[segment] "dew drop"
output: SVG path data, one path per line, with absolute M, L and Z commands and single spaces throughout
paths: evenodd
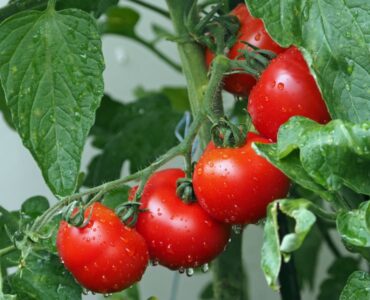
M 189 278 L 190 277 L 194 275 L 194 269 L 192 268 L 187 268 L 186 270 L 186 274 Z
M 285 88 L 284 83 L 280 82 L 279 82 L 277 85 L 277 86 L 279 90 L 284 90 L 284 86 Z
M 232 229 L 235 234 L 240 234 L 242 230 L 242 226 L 240 225 L 234 225 L 233 224 Z
M 184 267 L 180 267 L 178 270 L 179 273 L 182 274 L 185 272 L 185 268 Z
M 209 270 L 209 264 L 208 263 L 204 263 L 206 264 L 202 265 L 201 269 L 203 273 L 207 273 Z
M 152 266 L 157 266 L 159 263 L 160 262 L 156 259 L 152 259 L 154 260 L 150 260 L 152 261 L 150 262 Z

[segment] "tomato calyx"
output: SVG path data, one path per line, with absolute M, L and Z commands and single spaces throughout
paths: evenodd
M 258 79 L 262 73 L 267 67 L 272 59 L 273 59 L 277 56 L 274 52 L 269 50 L 261 49 L 245 41 L 239 41 L 247 46 L 247 48 L 238 50 L 240 54 L 235 59 L 230 61 L 231 69 L 232 71 L 227 73 L 226 75 L 242 73 L 249 74 L 253 76 Z
M 92 213 L 92 209 L 90 208 L 86 208 L 89 209 L 89 214 L 87 218 L 85 218 L 85 208 L 83 204 L 79 201 L 74 201 L 67 205 L 64 210 L 62 216 L 63 220 L 64 220 L 69 224 L 75 227 L 79 227 L 82 228 L 86 226 L 90 221 Z
M 220 54 L 225 54 L 232 46 L 236 42 L 237 38 L 237 34 L 240 27 L 240 23 L 237 17 L 230 15 L 219 15 L 218 13 L 223 5 L 224 4 L 220 3 L 212 7 L 212 9 L 201 19 L 197 25 L 190 29 L 190 33 L 194 40 L 210 49 L 215 53 Z
M 212 140 L 216 147 L 227 148 L 237 148 L 245 144 L 246 140 L 246 136 L 249 130 L 251 125 L 250 119 L 248 116 L 246 123 L 244 124 L 237 125 L 233 123 L 226 117 L 221 117 L 211 128 L 211 134 Z
M 183 202 L 189 204 L 195 202 L 196 202 L 196 198 L 194 192 L 191 178 L 179 178 L 177 181 L 177 186 L 176 193 L 179 198 L 182 199 Z
M 146 211 L 145 209 L 141 209 L 140 206 L 141 206 L 141 202 L 137 201 L 128 201 L 116 207 L 115 212 L 115 213 L 126 226 L 130 227 L 134 227 L 137 221 L 139 214 L 140 213 Z

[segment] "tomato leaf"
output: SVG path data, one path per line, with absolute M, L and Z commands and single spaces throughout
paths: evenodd
M 94 186 L 110 180 L 116 179 L 120 177 L 122 165 L 127 160 L 130 164 L 130 171 L 134 172 L 146 166 L 176 143 L 174 132 L 176 125 L 181 118 L 181 114 L 174 112 L 166 97 L 161 94 L 152 94 L 133 103 L 126 104 L 122 104 L 105 97 L 100 108 L 97 113 L 96 123 L 92 129 L 91 134 L 93 137 L 93 145 L 103 150 L 102 154 L 95 157 L 89 166 L 89 171 L 85 183 L 88 186 Z
M 45 253 L 39 253 L 35 254 L 31 254 L 26 261 L 26 267 L 17 271 L 15 274 L 11 275 L 6 279 L 11 293 L 16 294 L 19 299 L 31 299 L 46 300 L 55 299 L 76 300 L 81 299 L 82 288 L 76 282 L 72 276 L 64 267 L 57 256 Z
M 103 81 L 102 74 L 104 66 L 101 48 L 101 43 L 94 19 L 88 14 L 80 10 L 70 9 L 58 12 L 48 8 L 45 12 L 31 11 L 20 13 L 11 17 L 0 25 L 0 77 L 12 116 L 13 122 L 21 137 L 25 146 L 29 149 L 40 167 L 44 177 L 51 190 L 58 196 L 70 195 L 75 189 L 80 165 L 81 155 L 84 143 L 90 128 L 94 122 L 95 111 L 99 105 L 103 90 Z
M 127 201 L 128 201 L 128 195 L 131 188 L 128 186 L 123 186 L 119 188 L 109 192 L 105 195 L 103 200 L 102 203 L 103 204 L 113 210 L 119 205 Z
M 44 211 L 48 209 L 50 205 L 49 204 L 48 199 L 42 196 L 33 196 L 22 203 L 21 210 L 22 213 L 34 219 L 41 215 Z
M 370 52 L 369 48 L 370 40 L 369 28 L 370 12 L 370 2 L 366 0 L 350 0 L 346 1 L 336 0 L 331 1 L 317 0 L 310 1 L 296 0 L 245 0 L 252 14 L 263 19 L 267 30 L 278 43 L 284 46 L 294 44 L 300 47 L 319 85 L 332 117 L 354 122 L 363 122 L 370 119 Z
M 370 261 L 370 230 L 367 225 L 367 220 L 369 216 L 370 212 L 370 200 L 361 204 L 358 209 L 349 211 L 344 211 L 340 212 L 337 218 L 337 228 L 345 245 L 347 249 L 353 252 L 358 252 L 362 254 L 366 259 Z
M 370 123 L 357 124 L 353 124 L 337 120 L 332 121 L 326 125 L 320 125 L 311 120 L 301 117 L 293 117 L 279 129 L 278 140 L 277 145 L 255 145 L 256 151 L 287 174 L 290 178 L 307 189 L 314 191 L 324 198 L 328 200 L 332 199 L 332 193 L 340 191 L 343 187 L 347 187 L 358 193 L 370 195 L 370 172 L 368 172 L 370 165 Z
M 349 300 L 353 299 L 360 300 L 366 300 L 370 298 L 370 274 L 362 271 L 355 271 L 349 278 L 346 285 L 343 290 L 340 296 L 340 300 Z
M 214 295 L 213 286 L 212 282 L 210 282 L 206 284 L 201 291 L 199 298 L 201 300 L 212 300 L 214 299 Z
M 307 208 L 311 205 L 313 205 L 310 201 L 303 199 L 284 199 L 273 202 L 268 206 L 266 223 L 264 229 L 264 240 L 262 248 L 261 265 L 266 278 L 267 282 L 273 289 L 277 289 L 278 285 L 277 281 L 282 261 L 282 256 L 283 254 L 285 261 L 290 260 L 290 254 L 301 246 L 316 220 L 315 215 Z M 294 232 L 286 235 L 280 240 L 279 235 L 278 214 L 278 210 L 294 219 L 296 223 L 295 225 Z
M 347 280 L 348 276 L 358 268 L 359 262 L 353 258 L 349 257 L 342 257 L 334 261 L 328 270 L 329 277 L 322 282 L 320 286 L 320 291 L 318 296 L 318 300 L 339 299 L 340 294 Z M 360 298 L 352 298 L 358 300 Z
M 4 208 L 0 206 L 0 249 L 7 247 L 13 244 L 8 234 L 13 235 L 19 228 L 19 216 L 18 212 L 9 212 Z M 18 263 L 17 259 L 19 254 L 18 251 L 9 254 L 0 258 L 1 267 L 9 267 L 17 265 Z
M 9 109 L 7 106 L 4 93 L 0 83 L 0 111 L 2 114 L 5 121 L 8 125 L 10 128 L 14 129 L 14 126 L 11 118 L 11 114 Z

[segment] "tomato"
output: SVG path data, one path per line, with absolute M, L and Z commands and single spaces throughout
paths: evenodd
M 179 169 L 168 169 L 154 173 L 148 181 L 143 191 L 141 208 L 148 211 L 140 213 L 136 226 L 138 232 L 144 237 L 147 242 L 151 259 L 171 269 L 176 269 L 197 267 L 210 261 L 222 252 L 227 243 L 230 236 L 230 227 L 214 220 L 196 203 L 186 204 L 176 195 L 176 181 L 180 178 L 185 177 L 185 173 Z
M 105 293 L 109 293 L 119 291 L 128 287 L 140 280 L 147 266 L 149 258 L 148 252 L 145 240 L 135 230 L 128 227 L 123 224 L 113 211 L 99 203 L 95 203 L 85 211 L 85 218 L 87 218 L 92 208 L 91 218 L 88 224 L 82 228 L 73 227 L 66 222 L 62 221 L 59 228 L 57 236 L 57 247 L 59 255 L 65 266 L 74 276 L 81 285 L 94 292 Z
M 230 13 L 239 19 L 240 23 L 240 27 L 237 41 L 229 51 L 228 56 L 231 59 L 236 59 L 237 56 L 241 54 L 239 50 L 249 50 L 249 47 L 241 42 L 243 41 L 247 42 L 259 48 L 272 51 L 277 54 L 282 52 L 284 49 L 274 42 L 266 31 L 262 20 L 255 18 L 251 16 L 245 4 L 240 4 Z M 225 77 L 224 80 L 224 89 L 232 94 L 247 97 L 251 89 L 256 83 L 256 79 L 252 75 L 246 74 L 233 74 Z M 209 66 L 214 58 L 214 54 L 208 49 L 206 49 L 205 57 L 207 66 Z
M 241 224 L 254 223 L 266 216 L 266 208 L 269 203 L 276 199 L 285 197 L 289 188 L 289 180 L 285 175 L 266 160 L 255 153 L 251 146 L 253 142 L 266 143 L 270 141 L 254 133 L 248 133 L 246 143 L 239 148 L 216 148 L 211 142 L 201 157 L 196 165 L 193 176 L 193 181 L 194 191 L 198 201 L 202 208 L 214 218 L 220 221 L 233 224 Z
M 309 118 L 323 124 L 327 123 L 331 119 L 323 99 L 313 77 L 310 73 L 309 69 L 300 51 L 296 47 L 292 47 L 273 60 L 262 74 L 258 82 L 251 92 L 248 105 L 248 111 L 250 114 L 254 125 L 261 135 L 276 141 L 278 129 L 284 123 L 291 117 L 297 115 Z

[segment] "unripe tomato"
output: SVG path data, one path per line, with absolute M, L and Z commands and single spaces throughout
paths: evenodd
M 252 133 L 248 133 L 246 143 L 242 146 L 238 148 L 216 148 L 212 142 L 202 155 L 195 168 L 193 176 L 193 181 L 194 191 L 198 201 L 202 208 L 214 218 L 225 223 L 240 224 L 254 223 L 266 216 L 266 208 L 269 203 L 276 199 L 286 197 L 289 187 L 289 181 L 287 177 L 265 159 L 255 153 L 251 146 L 253 142 L 270 143 L 267 139 L 263 138 L 256 134 Z
M 185 173 L 179 169 L 168 169 L 154 173 L 148 181 L 144 189 L 141 200 L 142 204 L 141 208 L 148 210 L 140 214 L 136 226 L 138 232 L 144 237 L 147 242 L 151 259 L 171 269 L 188 268 L 197 267 L 210 261 L 222 252 L 227 243 L 230 236 L 230 227 L 225 224 L 220 223 L 211 218 L 197 203 L 185 204 L 176 194 L 176 181 L 180 178 L 185 177 Z
M 240 4 L 229 14 L 236 16 L 240 22 L 240 29 L 239 29 L 237 42 L 232 46 L 228 54 L 229 59 L 234 59 L 241 54 L 239 50 L 249 50 L 249 47 L 241 41 L 247 42 L 259 48 L 272 51 L 277 54 L 285 50 L 273 41 L 267 32 L 261 19 L 254 18 L 249 12 L 245 4 Z M 248 96 L 251 89 L 256 83 L 256 79 L 250 74 L 235 74 L 229 75 L 224 78 L 224 89 L 233 94 L 241 96 Z M 206 49 L 205 57 L 207 66 L 209 66 L 214 58 L 214 54 L 208 49 Z
M 249 97 L 248 110 L 251 116 L 253 124 L 261 135 L 276 142 L 278 130 L 282 124 L 286 122 L 290 117 L 299 115 L 309 118 L 323 124 L 327 123 L 331 119 L 324 101 L 316 83 L 300 51 L 295 47 L 291 47 L 272 61 L 263 73 L 251 92 Z
M 57 236 L 57 247 L 59 255 L 65 266 L 73 275 L 82 286 L 94 292 L 103 293 L 110 293 L 122 290 L 130 286 L 140 280 L 147 266 L 149 258 L 147 247 L 145 241 L 141 235 L 135 230 L 125 226 L 113 211 L 99 203 L 95 203 L 85 211 L 85 218 L 89 217 L 92 208 L 91 218 L 88 224 L 82 228 L 73 227 L 66 222 L 62 221 L 59 228 Z

